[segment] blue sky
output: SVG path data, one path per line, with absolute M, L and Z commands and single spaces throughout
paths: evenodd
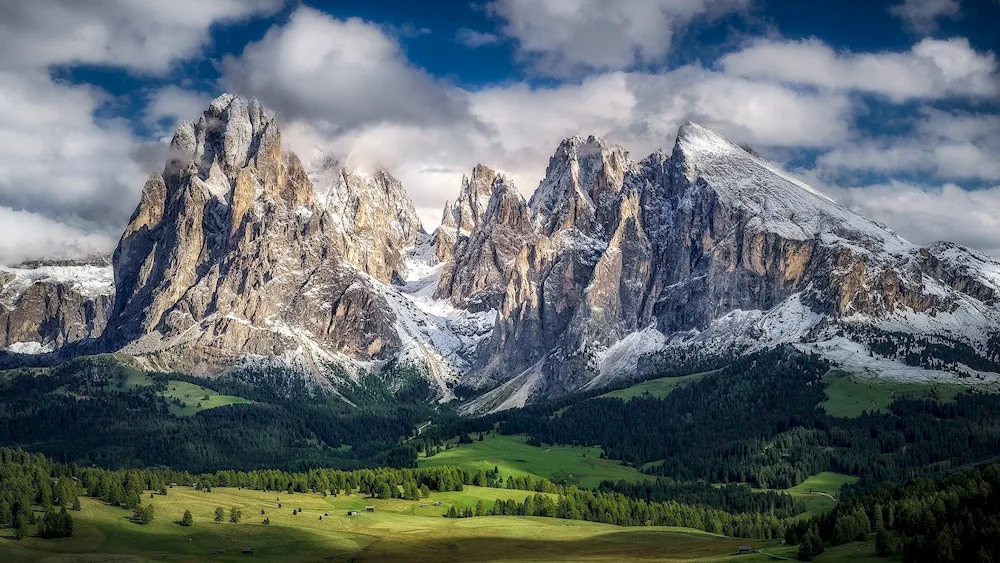
M 194 119 L 223 90 L 255 96 L 280 117 L 288 144 L 306 161 L 318 152 L 348 155 L 359 168 L 386 167 L 407 186 L 428 228 L 433 228 L 445 200 L 454 197 L 461 174 L 480 161 L 510 174 L 524 195 L 531 195 L 560 139 L 577 134 L 595 134 L 625 146 L 637 160 L 659 147 L 670 148 L 678 125 L 689 118 L 744 142 L 842 203 L 884 222 L 918 244 L 946 238 L 1000 256 L 1000 0 L 931 0 L 808 2 L 789 0 L 458 0 L 441 1 L 149 0 L 0 0 L 0 262 L 109 252 L 135 204 L 145 176 L 162 168 L 163 143 L 179 119 Z

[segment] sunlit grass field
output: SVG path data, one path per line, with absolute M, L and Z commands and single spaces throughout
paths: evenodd
M 825 394 L 827 398 L 819 404 L 830 415 L 840 417 L 859 417 L 864 411 L 877 412 L 888 412 L 888 406 L 897 398 L 903 397 L 918 398 L 931 398 L 943 401 L 954 401 L 956 396 L 967 387 L 955 384 L 907 382 L 882 379 L 864 378 L 843 373 L 831 373 L 824 378 L 826 382 Z
M 454 466 L 487 471 L 497 467 L 503 475 L 527 475 L 537 478 L 551 478 L 558 473 L 570 474 L 579 480 L 579 485 L 590 488 L 596 487 L 602 480 L 617 480 L 639 481 L 653 478 L 615 460 L 601 459 L 602 450 L 598 447 L 546 446 L 540 447 L 528 445 L 524 436 L 510 436 L 491 434 L 482 441 L 474 441 L 470 444 L 461 444 L 450 450 L 443 451 L 431 457 L 418 459 L 418 466 Z
M 667 396 L 676 389 L 680 387 L 701 379 L 712 372 L 706 372 L 682 376 L 660 378 L 645 381 L 632 386 L 607 393 L 597 398 L 619 398 L 627 401 L 633 398 L 648 395 L 654 398 L 663 398 Z
M 777 547 L 775 542 L 726 538 L 691 529 L 648 527 L 626 528 L 586 522 L 532 517 L 480 517 L 451 520 L 442 516 L 450 506 L 472 507 L 481 499 L 488 507 L 498 498 L 522 500 L 530 492 L 470 487 L 461 492 L 433 493 L 429 499 L 416 501 L 372 499 L 357 495 L 323 496 L 312 494 L 291 494 L 218 488 L 209 493 L 176 486 L 165 495 L 143 501 L 155 505 L 155 520 L 147 526 L 130 522 L 128 511 L 83 497 L 81 512 L 74 512 L 75 536 L 52 541 L 29 537 L 19 541 L 0 537 L 0 561 L 54 562 L 225 561 L 513 561 L 725 561 L 733 557 L 740 545 Z M 239 524 L 214 522 L 215 507 L 223 507 L 227 516 L 232 506 L 240 508 L 245 516 Z M 192 512 L 195 522 L 190 528 L 178 525 L 185 509 Z M 766 555 L 741 556 L 739 561 L 765 561 Z M 348 510 L 359 510 L 360 516 L 347 516 Z M 253 556 L 240 553 L 247 547 L 254 550 Z M 365 512 L 365 506 L 374 506 L 375 513 Z M 270 519 L 271 525 L 261 524 L 265 517 Z

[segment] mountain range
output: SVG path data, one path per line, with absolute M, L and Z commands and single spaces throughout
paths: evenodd
M 845 370 L 874 377 L 947 381 L 994 387 L 1000 382 L 1000 261 L 947 241 L 920 247 L 901 238 L 889 228 L 840 205 L 746 148 L 692 122 L 680 126 L 674 146 L 636 161 L 622 148 L 595 137 L 572 137 L 559 144 L 533 197 L 526 201 L 508 176 L 477 164 L 444 210 L 440 227 L 426 233 L 404 188 L 386 169 L 366 172 L 319 150 L 304 162 L 283 145 L 278 123 L 256 100 L 226 94 L 216 98 L 198 120 L 178 125 L 163 170 L 149 178 L 111 260 L 0 266 L 0 344 L 7 364 L 99 352 L 118 352 L 150 370 L 175 370 L 211 376 L 258 365 L 284 366 L 333 391 L 391 363 L 419 366 L 442 401 L 464 396 L 464 412 L 487 412 L 652 375 L 680 362 L 704 364 L 783 344 L 828 358 Z

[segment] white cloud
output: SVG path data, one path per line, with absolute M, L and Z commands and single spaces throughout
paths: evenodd
M 138 71 L 158 73 L 166 71 L 174 61 L 195 56 L 207 42 L 211 25 L 219 21 L 232 21 L 276 11 L 285 0 L 105 0 L 70 1 L 62 0 L 31 0 L 0 3 L 0 67 L 15 68 L 38 68 L 56 64 L 79 63 L 118 66 Z
M 905 238 L 919 244 L 927 244 L 941 240 L 948 240 L 984 251 L 1000 258 L 1000 215 L 996 211 L 1000 206 L 1000 186 L 979 190 L 966 190 L 954 184 L 946 184 L 935 187 L 926 187 L 904 182 L 894 181 L 884 184 L 846 188 L 826 187 L 824 191 L 842 204 L 888 225 Z
M 896 102 L 914 99 L 939 99 L 951 97 L 973 97 L 994 98 L 1000 95 L 1000 77 L 997 56 L 992 52 L 978 53 L 964 37 L 941 40 L 926 38 L 905 52 L 858 53 L 835 51 L 820 40 L 786 41 L 763 40 L 721 58 L 720 67 L 728 74 L 834 90 L 852 90 L 883 95 Z
M 669 51 L 675 34 L 696 19 L 745 8 L 751 0 L 617 0 L 612 2 L 601 0 L 494 0 L 488 9 L 503 20 L 502 33 L 516 40 L 520 55 L 532 63 L 539 72 L 555 75 L 568 75 L 580 70 L 595 69 L 617 70 L 629 68 L 638 63 L 660 62 Z
M 499 36 L 492 33 L 478 31 L 467 28 L 459 28 L 455 35 L 455 40 L 464 45 L 471 48 L 476 48 L 499 43 L 501 39 Z
M 1000 114 L 977 114 L 924 109 L 919 119 L 906 134 L 844 145 L 821 156 L 816 163 L 822 168 L 866 172 L 931 175 L 936 178 L 958 180 L 1000 181 Z
M 0 264 L 14 264 L 33 259 L 60 259 L 89 257 L 109 254 L 117 242 L 116 237 L 70 226 L 42 215 L 0 206 L 0 225 L 3 225 L 0 241 Z
M 211 95 L 182 88 L 170 84 L 157 90 L 149 98 L 145 111 L 145 123 L 153 129 L 157 136 L 169 135 L 179 122 L 187 120 L 195 120 L 208 106 L 213 99 Z
M 103 102 L 103 93 L 93 88 L 53 82 L 45 72 L 0 72 L 0 107 L 6 108 L 0 115 L 0 205 L 37 212 L 55 218 L 103 224 L 121 222 L 128 217 L 144 178 L 144 172 L 132 157 L 138 143 L 120 121 L 95 121 L 93 113 Z
M 595 75 L 577 84 L 534 88 L 522 83 L 487 88 L 466 94 L 475 120 L 433 124 L 378 123 L 331 136 L 302 119 L 284 124 L 285 137 L 294 150 L 307 156 L 315 145 L 324 144 L 335 154 L 351 154 L 354 165 L 385 166 L 406 185 L 427 228 L 437 225 L 444 201 L 455 198 L 461 175 L 477 163 L 487 164 L 508 173 L 525 196 L 531 195 L 541 178 L 549 158 L 562 139 L 577 134 L 594 134 L 624 145 L 639 159 L 658 148 L 670 149 L 678 126 L 687 119 L 695 119 L 759 148 L 772 147 L 833 146 L 848 137 L 847 123 L 850 107 L 845 95 L 800 92 L 777 85 L 730 77 L 699 67 L 686 67 L 660 75 L 617 72 Z
M 677 126 L 691 118 L 772 156 L 804 147 L 826 150 L 813 176 L 823 179 L 878 169 L 888 174 L 917 171 L 929 178 L 994 180 L 1000 176 L 990 157 L 999 154 L 997 116 L 923 110 L 909 135 L 859 143 L 852 119 L 862 108 L 852 91 L 876 92 L 896 101 L 990 95 L 997 86 L 997 61 L 993 53 L 976 53 L 965 40 L 923 40 L 904 53 L 837 53 L 820 42 L 759 42 L 723 59 L 717 69 L 694 64 L 657 73 L 615 70 L 662 59 L 669 51 L 672 32 L 699 16 L 744 6 L 747 1 L 685 2 L 600 3 L 604 11 L 587 10 L 591 0 L 522 4 L 515 0 L 496 0 L 492 9 L 505 20 L 504 34 L 515 39 L 522 55 L 554 72 L 600 69 L 576 81 L 538 87 L 513 82 L 467 91 L 433 77 L 408 61 L 394 31 L 359 19 L 339 20 L 307 7 L 298 7 L 285 25 L 272 27 L 263 38 L 222 62 L 223 83 L 232 90 L 255 96 L 279 114 L 288 145 L 305 159 L 319 143 L 365 167 L 384 165 L 406 185 L 427 228 L 437 225 L 444 200 L 455 197 L 461 175 L 479 161 L 508 173 L 526 196 L 534 190 L 556 145 L 567 136 L 594 134 L 624 145 L 639 159 L 656 148 L 670 148 Z M 0 166 L 0 206 L 19 221 L 0 222 L 0 239 L 21 240 L 10 230 L 57 220 L 62 227 L 49 229 L 48 247 L 72 249 L 77 238 L 92 246 L 115 237 L 135 203 L 145 172 L 139 143 L 121 123 L 93 117 L 107 98 L 99 90 L 53 81 L 42 67 L 5 72 L 0 68 Z M 890 182 L 868 188 L 830 188 L 833 194 L 897 228 L 907 224 L 907 200 L 893 199 L 896 192 L 915 200 L 914 215 L 928 226 L 904 233 L 917 241 L 932 235 L 991 250 L 997 245 L 974 235 L 977 228 L 996 234 L 982 210 L 991 208 L 994 190 L 963 192 L 953 185 L 927 190 L 908 184 Z M 177 120 L 197 117 L 208 97 L 172 85 L 152 93 L 142 119 L 159 133 Z M 157 54 L 104 54 L 105 62 L 151 71 L 181 55 L 176 50 Z M 937 209 L 978 213 L 970 223 L 950 228 Z M 662 36 L 651 36 L 650 19 L 662 26 Z M 605 50 L 598 52 L 590 42 L 606 40 Z M 540 10 L 541 18 L 524 20 L 526 14 Z M 163 166 L 156 156 L 150 168 Z
M 960 17 L 960 0 L 905 0 L 901 3 L 890 7 L 889 12 L 901 19 L 912 29 L 917 32 L 925 33 L 936 30 L 938 18 L 949 18 L 954 19 Z
M 229 88 L 244 94 L 258 96 L 287 117 L 322 121 L 325 126 L 335 130 L 348 130 L 365 124 L 388 122 L 421 124 L 459 120 L 467 117 L 465 104 L 457 92 L 408 62 L 398 42 L 376 25 L 354 18 L 341 21 L 308 7 L 299 7 L 285 26 L 273 26 L 262 40 L 247 45 L 239 57 L 227 56 L 223 63 L 223 82 Z
M 661 74 L 630 74 L 632 89 L 640 100 L 628 128 L 655 139 L 669 139 L 684 120 L 691 119 L 718 130 L 736 140 L 772 147 L 826 147 L 840 142 L 849 136 L 848 126 L 853 109 L 846 95 L 834 92 L 806 92 L 774 83 L 730 76 L 695 66 L 689 66 Z
M 111 250 L 135 205 L 147 172 L 163 168 L 159 148 L 134 137 L 126 121 L 96 117 L 113 100 L 98 88 L 52 79 L 51 65 L 93 64 L 120 67 L 142 73 L 164 73 L 177 60 L 196 55 L 209 39 L 209 29 L 214 22 L 235 20 L 277 9 L 283 0 L 92 0 L 73 2 L 58 0 L 0 3 L 0 140 L 0 262 Z M 151 107 L 143 118 L 156 120 L 187 111 L 188 103 L 169 89 L 154 95 Z

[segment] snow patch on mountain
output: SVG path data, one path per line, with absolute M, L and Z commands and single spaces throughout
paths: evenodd
M 864 377 L 888 379 L 902 382 L 921 383 L 928 382 L 947 383 L 979 387 L 985 384 L 1000 384 L 1000 374 L 978 371 L 960 364 L 956 368 L 959 372 L 929 369 L 921 367 L 907 365 L 899 361 L 874 354 L 863 344 L 842 336 L 832 336 L 816 342 L 799 343 L 795 345 L 799 350 L 809 353 L 816 353 L 837 365 L 839 369 Z
M 661 350 L 667 346 L 668 340 L 664 334 L 651 325 L 645 329 L 628 334 L 612 345 L 595 353 L 592 365 L 597 375 L 581 388 L 585 390 L 594 389 L 608 384 L 621 377 L 634 376 L 637 372 L 637 365 L 641 357 Z
M 454 307 L 449 300 L 432 297 L 444 264 L 435 262 L 433 247 L 429 236 L 421 232 L 416 245 L 408 249 L 402 285 L 388 285 L 371 278 L 367 280 L 385 300 L 396 317 L 396 331 L 403 345 L 399 360 L 425 364 L 430 372 L 431 379 L 440 392 L 443 400 L 450 400 L 453 396 L 451 389 L 462 374 L 470 368 L 468 360 L 473 354 L 477 346 L 492 332 L 497 316 L 496 311 L 472 312 Z
M 16 354 L 33 355 L 39 355 L 53 352 L 55 348 L 52 343 L 44 344 L 33 341 L 27 342 L 17 342 L 1 349 L 4 351 Z
M 685 174 L 691 183 L 706 182 L 701 186 L 714 190 L 728 205 L 744 209 L 752 218 L 750 227 L 773 233 L 790 240 L 807 240 L 822 235 L 827 243 L 861 241 L 866 252 L 887 253 L 901 255 L 915 247 L 884 226 L 845 208 L 806 184 L 794 178 L 772 163 L 754 155 L 720 135 L 699 125 L 688 122 L 679 129 L 677 145 L 683 155 Z M 701 190 L 691 190 L 682 205 L 693 206 Z
M 64 284 L 87 299 L 114 295 L 114 280 L 112 267 L 108 265 L 85 264 L 61 266 L 48 265 L 32 268 L 0 266 L 0 304 L 12 308 L 28 288 L 37 283 Z

